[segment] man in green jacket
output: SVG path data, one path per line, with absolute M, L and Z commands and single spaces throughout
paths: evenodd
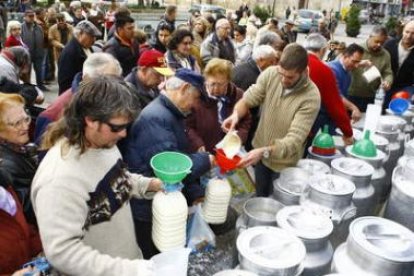
M 309 79 L 308 66 L 308 57 L 307 52 L 300 44 L 292 43 L 284 49 L 278 66 L 271 66 L 262 72 L 255 83 L 244 93 L 243 98 L 236 103 L 232 114 L 223 122 L 222 127 L 225 131 L 232 130 L 248 113 L 249 109 L 260 106 L 261 112 L 258 126 L 252 144 L 254 149 L 247 153 L 240 162 L 240 166 L 245 166 L 255 165 L 256 196 L 266 197 L 272 194 L 272 183 L 279 175 L 280 171 L 285 168 L 295 166 L 303 154 L 306 140 L 320 108 L 320 96 L 317 86 Z
M 365 112 L 368 104 L 374 103 L 375 96 L 376 92 L 381 85 L 386 92 L 390 88 L 393 81 L 393 74 L 391 64 L 391 59 L 389 53 L 382 47 L 388 38 L 387 30 L 382 26 L 375 26 L 372 31 L 368 39 L 364 43 L 360 44 L 364 49 L 363 59 L 365 64 L 361 64 L 360 67 L 352 72 L 352 80 L 348 95 L 348 99 L 352 102 L 359 108 L 361 112 Z M 363 74 L 371 65 L 376 67 L 381 72 L 381 77 L 369 83 L 367 81 L 364 77 Z

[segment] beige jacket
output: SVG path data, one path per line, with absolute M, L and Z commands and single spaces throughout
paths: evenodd
M 262 109 L 258 127 L 253 140 L 254 149 L 267 146 L 275 146 L 275 150 L 268 159 L 263 158 L 262 162 L 274 171 L 279 172 L 286 167 L 295 166 L 297 162 L 303 155 L 306 139 L 316 118 L 320 108 L 320 95 L 317 87 L 308 77 L 304 78 L 298 86 L 292 92 L 285 94 L 281 82 L 281 77 L 278 73 L 276 66 L 272 66 L 261 73 L 256 83 L 249 88 L 245 93 L 243 97 L 247 104 L 251 108 L 261 105 Z
M 54 25 L 50 27 L 48 35 L 49 37 L 49 42 L 53 50 L 54 57 L 56 62 L 58 61 L 61 53 L 65 45 L 62 44 L 62 40 L 60 32 L 59 32 L 57 24 L 54 24 Z M 73 26 L 67 23 L 66 23 L 68 30 L 68 35 L 67 42 L 68 42 L 72 39 L 73 35 Z

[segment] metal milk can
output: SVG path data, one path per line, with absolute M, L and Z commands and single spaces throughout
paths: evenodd
M 336 159 L 331 162 L 332 169 L 332 173 L 346 178 L 353 182 L 355 185 L 356 189 L 353 195 L 353 202 L 357 209 L 357 217 L 365 216 L 374 214 L 375 206 L 376 205 L 375 192 L 374 188 L 371 183 L 371 179 L 374 172 L 374 168 L 368 163 L 364 161 L 359 159 L 346 157 Z
M 327 216 L 321 213 L 316 209 L 305 208 L 302 206 L 288 206 L 280 210 L 277 216 L 277 222 L 279 227 L 288 231 L 302 240 L 306 248 L 306 257 L 304 263 L 304 270 L 301 276 L 320 276 L 326 273 L 330 272 L 330 268 L 333 255 L 333 247 L 329 240 L 329 237 L 333 230 L 333 224 Z
M 347 242 L 339 246 L 335 251 L 332 266 L 333 272 L 337 272 L 346 275 L 371 276 L 411 276 L 414 268 L 414 233 L 407 228 L 397 223 L 384 218 L 374 217 L 362 217 L 356 219 L 351 223 Z
M 273 189 L 274 187 L 273 198 L 275 199 L 284 205 L 298 205 L 301 196 L 308 183 L 310 175 L 307 171 L 301 168 L 297 168 L 291 167 L 282 170 L 278 179 L 273 182 Z
M 330 217 L 334 225 L 333 233 L 331 236 L 331 241 L 334 247 L 345 241 L 348 234 L 348 229 L 349 223 L 356 217 L 356 208 L 352 202 L 352 197 L 355 191 L 355 185 L 349 180 L 340 176 L 329 174 L 313 175 L 309 181 L 309 185 L 306 191 L 302 195 L 300 204 L 306 208 L 314 208 Z
M 388 195 L 390 187 L 386 181 L 386 172 L 383 167 L 383 163 L 387 157 L 385 153 L 381 150 L 377 150 L 377 157 L 366 157 L 354 154 L 352 151 L 352 146 L 348 146 L 346 149 L 346 154 L 351 157 L 365 161 L 374 167 L 375 170 L 373 174 L 371 179 L 371 183 L 374 188 L 375 192 L 375 201 L 377 205 L 376 209 L 378 209 L 380 205 L 384 203 Z
M 331 171 L 330 167 L 324 163 L 320 161 L 313 159 L 300 159 L 297 164 L 296 167 L 306 170 L 310 175 L 321 174 L 329 174 Z
M 409 157 L 405 165 L 396 167 L 393 173 L 392 182 L 392 187 L 390 196 L 385 210 L 384 217 L 399 223 L 414 231 L 414 217 L 413 213 L 414 203 L 414 157 Z
M 410 136 L 410 139 L 414 138 L 414 125 L 413 127 L 414 112 L 412 111 L 405 111 L 402 115 L 398 115 L 398 117 L 400 117 L 405 120 L 407 124 L 406 124 L 404 128 L 404 132 Z M 386 112 L 388 114 L 397 116 L 389 109 L 387 109 Z

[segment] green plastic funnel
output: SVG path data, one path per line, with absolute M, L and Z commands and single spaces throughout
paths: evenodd
M 364 157 L 376 157 L 377 155 L 377 150 L 375 144 L 370 139 L 370 131 L 366 130 L 364 134 L 364 138 L 358 141 L 353 145 L 352 152 L 353 154 Z
M 321 155 L 334 155 L 336 151 L 334 140 L 330 134 L 329 133 L 329 126 L 325 125 L 321 133 L 318 134 L 314 139 L 312 143 L 312 152 Z
M 180 182 L 190 173 L 193 164 L 191 159 L 187 156 L 183 154 L 176 152 L 163 152 L 151 157 L 150 164 L 156 176 L 160 179 L 166 184 L 175 184 Z

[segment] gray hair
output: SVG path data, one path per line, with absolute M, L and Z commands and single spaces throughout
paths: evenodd
M 89 78 L 94 78 L 98 76 L 108 75 L 121 76 L 122 74 L 122 69 L 118 60 L 117 60 L 111 55 L 107 53 L 94 53 L 90 55 L 85 61 L 83 67 L 83 77 L 87 76 Z
M 256 61 L 260 59 L 264 59 L 276 56 L 277 53 L 276 52 L 273 47 L 272 47 L 268 45 L 261 45 L 255 48 L 254 49 L 252 53 L 252 59 Z
M 12 21 L 8 21 L 7 26 L 6 38 L 7 37 L 9 37 L 11 32 L 11 29 L 14 28 L 18 27 L 21 28 L 21 23 L 19 21 L 13 20 Z
M 224 25 L 229 24 L 230 24 L 228 20 L 226 18 L 222 18 L 218 20 L 217 21 L 215 27 L 216 30 Z
M 256 47 L 262 45 L 273 45 L 274 43 L 281 42 L 282 40 L 280 36 L 274 32 L 270 31 L 266 31 L 259 33 L 257 37 L 256 38 L 254 47 Z
M 388 32 L 386 28 L 386 27 L 379 25 L 375 26 L 374 26 L 370 34 L 370 36 L 388 36 Z
M 174 76 L 171 76 L 166 82 L 165 87 L 166 85 L 166 90 L 177 90 L 183 86 L 186 82 Z
M 187 83 L 183 80 L 174 76 L 171 76 L 166 82 L 165 86 L 167 91 L 172 90 L 177 90 L 181 88 L 181 87 Z M 195 87 L 190 84 L 191 90 L 196 90 L 194 91 L 199 92 L 199 90 Z
M 328 47 L 328 43 L 325 37 L 318 33 L 313 33 L 309 35 L 304 43 L 304 48 L 308 50 L 308 51 L 317 52 L 324 48 Z

